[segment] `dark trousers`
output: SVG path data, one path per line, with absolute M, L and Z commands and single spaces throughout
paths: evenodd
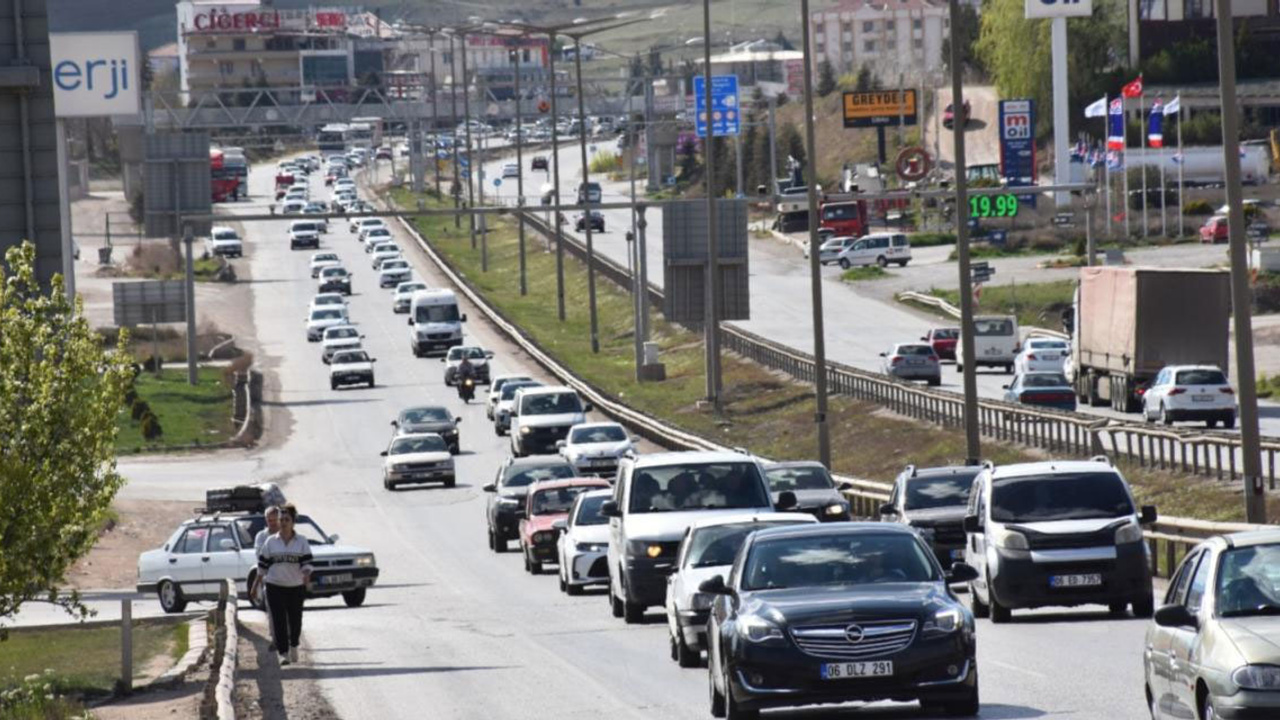
M 281 654 L 287 653 L 290 648 L 299 646 L 305 591 L 305 586 L 282 586 L 266 583 L 267 605 L 277 650 Z

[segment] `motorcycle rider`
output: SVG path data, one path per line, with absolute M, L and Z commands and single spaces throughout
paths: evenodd
M 457 385 L 460 398 L 461 397 L 474 394 L 474 384 L 476 371 L 466 354 L 464 354 L 456 370 Z M 467 387 L 467 380 L 471 380 L 471 388 Z M 464 399 L 471 399 L 468 396 Z

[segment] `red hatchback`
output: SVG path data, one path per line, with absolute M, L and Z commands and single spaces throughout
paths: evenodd
M 1209 218 L 1200 229 L 1200 238 L 1202 243 L 1225 243 L 1229 241 L 1228 220 L 1226 216 L 1216 215 Z
M 940 359 L 956 360 L 956 347 L 959 337 L 959 328 L 932 328 L 925 336 L 921 337 L 921 341 L 928 343 L 934 350 Z
M 566 519 L 577 495 L 585 491 L 611 487 L 607 481 L 597 478 L 571 478 L 537 482 L 530 487 L 525 499 L 526 505 L 525 513 L 519 523 L 519 540 L 526 570 L 532 574 L 541 574 L 543 563 L 554 563 L 557 559 L 557 543 L 558 531 L 555 527 L 556 521 Z

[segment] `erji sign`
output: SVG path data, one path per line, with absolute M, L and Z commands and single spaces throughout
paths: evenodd
M 86 117 L 136 114 L 140 112 L 141 81 L 138 38 L 136 32 L 50 33 L 51 63 L 56 117 Z
M 1025 0 L 1025 19 L 1092 16 L 1092 0 Z

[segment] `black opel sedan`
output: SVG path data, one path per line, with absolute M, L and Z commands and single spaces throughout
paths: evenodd
M 704 582 L 699 590 L 714 595 L 708 626 L 708 659 L 712 716 L 749 719 L 765 708 L 883 700 L 920 701 L 927 711 L 956 716 L 976 716 L 980 706 L 973 616 L 947 586 L 977 575 L 970 566 L 958 562 L 945 575 L 933 553 L 914 529 L 883 523 L 833 523 L 760 529 L 745 541 L 727 579 L 719 575 Z

